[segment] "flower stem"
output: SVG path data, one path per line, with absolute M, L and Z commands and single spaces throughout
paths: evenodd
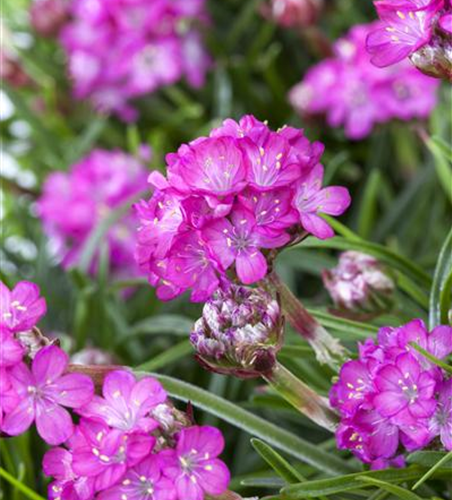
M 345 360 L 346 350 L 337 339 L 331 336 L 327 331 L 307 310 L 280 278 L 274 270 L 265 279 L 264 284 L 271 293 L 278 296 L 284 313 L 286 318 L 297 333 L 307 340 L 315 352 L 319 362 L 323 364 L 327 364 L 336 369 L 343 364 Z
M 264 375 L 263 378 L 283 397 L 299 411 L 317 424 L 334 433 L 338 423 L 338 416 L 330 406 L 328 400 L 318 394 L 303 382 L 296 377 L 280 363 L 276 362 L 272 370 Z

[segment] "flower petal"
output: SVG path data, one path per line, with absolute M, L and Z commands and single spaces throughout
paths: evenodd
M 44 400 L 38 402 L 36 409 L 36 425 L 38 433 L 45 442 L 51 445 L 58 445 L 63 443 L 70 438 L 74 431 L 74 426 L 70 415 L 67 410 L 55 404 L 50 403 Z

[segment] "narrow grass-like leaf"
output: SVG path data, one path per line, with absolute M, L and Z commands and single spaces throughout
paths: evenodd
M 447 455 L 447 452 L 431 451 L 418 451 L 408 455 L 407 459 L 407 463 L 411 463 L 421 465 L 428 468 L 432 467 L 439 461 Z M 452 469 L 452 462 L 447 463 L 443 463 L 442 468 Z
M 0 468 L 0 476 L 12 485 L 15 489 L 20 491 L 28 498 L 31 500 L 45 500 L 43 497 L 33 491 L 14 477 L 1 467 Z
M 451 291 L 452 285 L 451 281 L 452 271 L 452 229 L 448 235 L 444 243 L 440 252 L 435 270 L 432 289 L 431 288 L 429 319 L 429 325 L 431 329 L 440 324 L 446 324 L 448 320 L 448 310 L 450 307 Z
M 429 478 L 434 474 L 434 472 L 440 468 L 448 463 L 452 458 L 452 451 L 448 453 L 439 460 L 438 461 L 435 465 L 430 468 L 426 474 L 420 478 L 412 488 L 412 491 L 416 489 L 420 486 Z
M 402 500 L 422 500 L 422 498 L 410 491 L 403 488 L 399 486 L 369 477 L 362 477 L 358 480 L 368 484 L 376 486 L 389 492 L 394 495 L 398 498 Z
M 437 140 L 432 140 L 432 138 L 428 138 L 425 142 L 428 148 L 432 154 L 434 158 L 435 162 L 435 166 L 438 178 L 446 194 L 452 203 L 452 167 L 450 161 L 448 161 L 448 157 L 444 154 L 443 150 Z
M 323 326 L 328 329 L 336 330 L 345 334 L 351 338 L 356 338 L 357 340 L 364 339 L 376 334 L 378 331 L 378 327 L 368 324 L 356 321 L 338 317 L 328 313 L 310 308 L 308 308 L 308 312 L 314 316 L 319 322 Z
M 252 435 L 264 440 L 273 446 L 287 453 L 293 457 L 310 465 L 318 470 L 332 474 L 342 474 L 352 471 L 354 467 L 335 456 L 322 450 L 314 445 L 270 422 L 245 410 L 239 406 L 188 383 L 164 375 L 153 374 L 160 381 L 171 396 L 186 402 L 190 401 L 194 405 L 247 432 Z
M 91 264 L 93 258 L 100 245 L 101 240 L 105 237 L 108 231 L 111 227 L 114 224 L 130 210 L 131 205 L 146 195 L 147 191 L 142 192 L 134 195 L 109 213 L 110 214 L 94 227 L 85 243 L 80 255 L 78 267 L 81 271 L 87 273 Z
M 279 454 L 263 441 L 253 438 L 255 439 L 251 439 L 251 444 L 256 451 L 262 458 L 284 481 L 291 484 L 305 481 L 305 478 L 295 469 Z
M 434 364 L 438 366 L 448 372 L 452 374 L 452 366 L 449 366 L 448 364 L 441 360 L 435 357 L 427 351 L 417 344 L 411 341 L 410 345 L 417 351 Z
M 383 481 L 388 481 L 396 483 L 418 479 L 421 474 L 421 469 L 416 466 L 404 469 L 392 469 L 364 472 L 346 475 L 329 479 L 324 479 L 309 481 L 295 485 L 291 485 L 283 488 L 282 492 L 284 497 L 293 500 L 309 498 L 318 498 L 322 495 L 326 496 L 344 492 L 357 490 L 362 488 L 362 484 L 358 479 L 362 477 L 369 477 Z
M 430 288 L 432 281 L 431 277 L 421 268 L 416 264 L 408 259 L 379 244 L 367 242 L 363 240 L 349 239 L 337 236 L 327 240 L 320 240 L 312 238 L 308 238 L 302 242 L 290 248 L 290 250 L 295 250 L 298 248 L 323 248 L 341 250 L 357 250 L 372 255 L 383 262 L 405 274 L 409 278 L 427 288 Z
M 164 367 L 169 365 L 193 352 L 193 348 L 188 340 L 184 340 L 177 344 L 166 350 L 159 355 L 148 361 L 136 367 L 136 370 L 145 371 L 151 371 L 158 370 Z

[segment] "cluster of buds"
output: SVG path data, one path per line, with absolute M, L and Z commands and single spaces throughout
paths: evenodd
M 46 37 L 53 37 L 57 35 L 62 27 L 69 20 L 69 2 L 66 0 L 35 0 L 30 7 L 30 21 L 33 28 L 39 35 Z
M 393 304 L 395 285 L 393 279 L 389 276 L 388 271 L 380 262 L 373 257 L 356 251 L 348 251 L 341 254 L 338 265 L 331 269 L 323 271 L 322 276 L 324 284 L 330 295 L 335 305 L 335 311 L 338 315 L 369 317 L 376 316 L 389 310 Z
M 386 0 L 375 1 L 376 8 L 383 25 L 368 36 L 367 48 L 372 56 L 372 62 L 379 67 L 385 67 L 407 58 L 422 72 L 427 75 L 452 81 L 452 6 L 450 0 L 409 0 L 405 2 L 394 2 Z
M 265 291 L 248 287 L 230 285 L 226 291 L 219 289 L 204 306 L 202 317 L 197 321 L 191 334 L 190 340 L 196 351 L 196 356 L 200 362 L 214 372 L 225 374 L 231 374 L 244 378 L 258 377 L 272 370 L 276 360 L 276 355 L 282 344 L 284 324 L 278 303 Z

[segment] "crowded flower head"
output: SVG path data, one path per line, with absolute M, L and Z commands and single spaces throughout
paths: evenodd
M 294 108 L 303 115 L 312 116 L 322 115 L 326 117 L 328 125 L 335 128 L 343 126 L 346 137 L 357 140 L 368 136 L 376 125 L 396 120 L 404 121 L 427 118 L 437 102 L 437 94 L 438 82 L 431 78 L 420 73 L 407 61 L 402 61 L 389 68 L 379 68 L 371 63 L 371 58 L 365 47 L 367 37 L 382 25 L 378 22 L 354 26 L 347 35 L 335 42 L 333 56 L 322 61 L 309 69 L 302 81 L 290 91 L 289 99 Z
M 73 80 L 75 96 L 81 99 L 87 98 L 101 111 L 115 113 L 127 121 L 136 120 L 137 112 L 130 102 L 134 98 L 153 92 L 160 87 L 172 84 L 184 77 L 194 87 L 202 87 L 210 61 L 203 44 L 200 27 L 208 21 L 203 0 L 157 0 L 152 2 L 152 9 L 145 0 L 131 2 L 126 0 L 112 2 L 97 0 L 78 0 L 71 3 L 71 21 L 62 29 L 60 37 L 68 57 L 69 71 Z
M 2 307 L 0 319 L 0 434 L 12 437 L 24 434 L 34 423 L 38 434 L 51 448 L 46 452 L 43 462 L 44 473 L 52 478 L 48 498 L 53 500 L 203 500 L 208 495 L 220 495 L 226 491 L 230 477 L 229 469 L 218 457 L 222 452 L 225 444 L 221 431 L 209 426 L 198 426 L 186 415 L 173 406 L 161 384 L 152 377 L 146 376 L 139 379 L 129 370 L 120 368 L 108 372 L 103 381 L 101 394 L 97 394 L 92 379 L 77 365 L 69 366 L 69 356 L 55 344 L 44 345 L 34 356 L 21 341 L 21 335 L 35 326 L 45 311 L 45 302 L 35 284 L 21 281 L 11 292 L 2 282 L 1 287 Z
M 144 190 L 148 173 L 141 160 L 149 159 L 149 150 L 143 149 L 141 158 L 136 158 L 119 150 L 111 151 L 97 149 L 70 167 L 69 172 L 59 172 L 50 174 L 44 184 L 43 193 L 38 201 L 38 213 L 46 231 L 65 269 L 78 263 L 82 250 L 93 229 L 113 211 Z M 129 239 L 134 238 L 136 224 L 133 215 L 127 214 L 111 226 L 106 237 L 110 267 L 116 274 L 125 276 L 136 275 L 138 270 L 135 263 Z M 94 272 L 98 266 L 98 252 L 91 262 L 90 271 Z
M 414 65 L 424 73 L 439 78 L 444 78 L 452 82 L 452 6 L 449 0 L 408 0 L 401 2 L 396 2 L 388 0 L 373 1 L 382 23 L 370 33 L 367 40 L 367 49 L 372 57 L 372 62 L 379 67 L 386 67 L 409 58 Z
M 413 347 L 412 343 L 416 344 L 438 360 L 445 360 L 452 352 L 452 326 L 439 326 L 428 332 L 422 320 L 414 320 L 399 328 L 384 327 L 379 330 L 377 342 L 370 338 L 359 347 L 359 359 L 350 361 L 343 365 L 338 380 L 331 389 L 330 402 L 341 414 L 341 423 L 336 434 L 339 448 L 351 450 L 359 459 L 376 469 L 392 466 L 404 466 L 404 453 L 422 449 L 431 444 L 440 449 L 452 450 L 452 388 L 450 379 L 445 372 Z
M 348 192 L 344 187 L 322 187 L 323 167 L 319 164 L 324 146 L 318 142 L 310 143 L 301 130 L 286 126 L 276 132 L 252 116 L 245 116 L 238 122 L 228 118 L 221 127 L 211 131 L 209 137 L 202 137 L 180 147 L 178 151 L 167 156 L 167 177 L 156 171 L 151 174 L 149 180 L 154 189 L 153 197 L 136 205 L 141 225 L 138 232 L 137 260 L 141 268 L 146 272 L 160 299 L 169 300 L 190 289 L 192 301 L 206 301 L 223 281 L 234 280 L 247 285 L 263 279 L 268 271 L 268 255 L 308 234 L 324 239 L 333 236 L 333 231 L 321 215 L 326 214 L 338 216 L 343 213 L 351 202 Z

